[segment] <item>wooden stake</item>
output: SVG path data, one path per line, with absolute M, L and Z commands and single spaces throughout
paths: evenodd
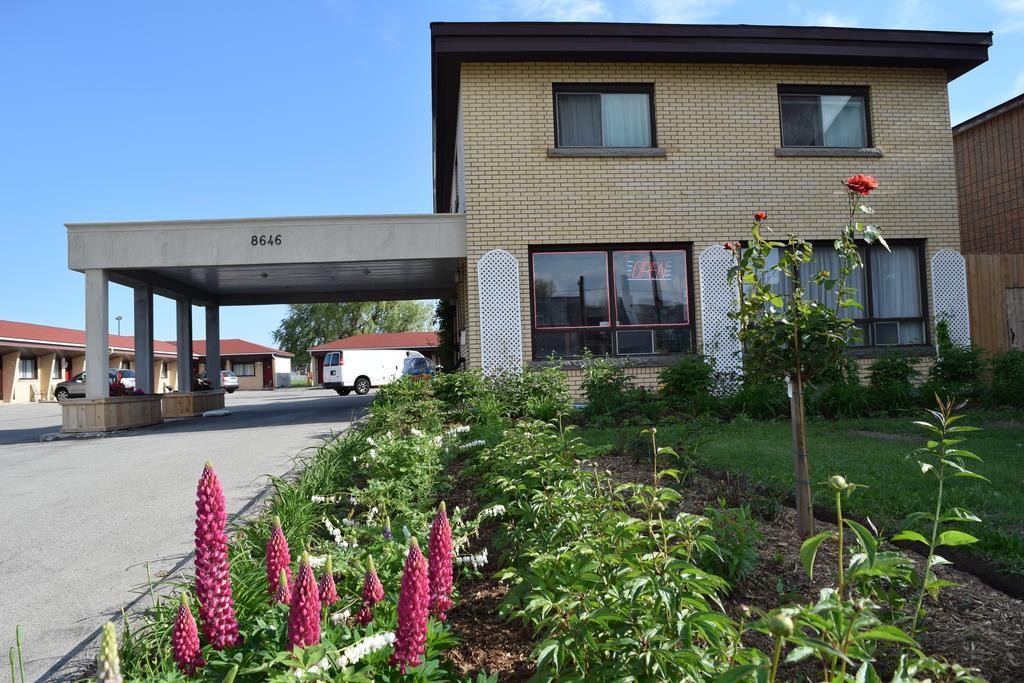
M 807 448 L 806 429 L 802 380 L 799 371 L 791 379 L 790 385 L 791 393 L 791 413 L 795 482 L 795 495 L 798 533 L 805 539 L 813 535 L 813 516 Z

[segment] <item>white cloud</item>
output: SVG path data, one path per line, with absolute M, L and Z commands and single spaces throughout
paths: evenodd
M 610 12 L 603 0 L 517 0 L 516 4 L 518 12 L 527 19 L 555 21 L 600 21 L 610 19 Z
M 639 13 L 643 15 L 646 20 L 658 23 L 695 23 L 705 21 L 714 17 L 724 8 L 732 4 L 732 0 L 640 0 L 634 4 Z
M 817 26 L 836 27 L 850 27 L 857 26 L 859 22 L 857 18 L 850 15 L 840 15 L 830 12 L 817 13 L 813 12 L 806 15 L 806 23 Z
M 922 29 L 930 27 L 934 24 L 936 17 L 932 3 L 926 3 L 921 0 L 899 0 L 891 5 L 888 24 L 890 28 Z
M 997 32 L 1003 33 L 1020 31 L 1024 30 L 1024 0 L 996 0 L 995 4 L 1002 14 L 1000 25 L 996 28 Z

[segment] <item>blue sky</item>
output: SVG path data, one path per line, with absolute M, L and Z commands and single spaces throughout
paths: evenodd
M 4 257 L 0 269 L 0 318 L 72 327 L 83 326 L 83 277 L 67 270 L 64 222 L 321 214 L 429 212 L 431 208 L 429 22 L 443 20 L 568 20 L 778 24 L 995 31 L 989 63 L 950 84 L 951 110 L 954 124 L 1024 91 L 1024 0 L 840 2 L 753 2 L 737 0 L 483 0 L 455 2 L 328 0 L 239 0 L 155 2 L 0 0 L 0 234 Z M 284 310 L 281 305 L 222 309 L 222 335 L 267 343 Z M 123 315 L 122 330 L 131 333 L 131 291 L 112 285 L 109 316 Z M 155 325 L 157 338 L 174 339 L 174 303 L 158 298 Z M 196 336 L 202 335 L 202 315 L 196 314 Z

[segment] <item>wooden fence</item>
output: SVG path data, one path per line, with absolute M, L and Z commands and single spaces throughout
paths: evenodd
M 1002 351 L 1012 348 L 1024 348 L 1024 254 L 966 254 L 970 314 L 971 336 L 973 343 L 991 352 Z

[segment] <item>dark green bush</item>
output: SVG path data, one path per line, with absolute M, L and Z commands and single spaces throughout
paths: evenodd
M 705 508 L 704 515 L 711 523 L 710 529 L 718 550 L 717 554 L 705 553 L 701 558 L 701 564 L 703 568 L 728 580 L 732 585 L 750 575 L 758 565 L 758 544 L 765 539 L 759 530 L 757 520 L 752 516 L 749 506 L 743 505 L 738 507 L 728 508 L 724 499 L 719 499 L 717 506 Z
M 876 410 L 894 413 L 913 408 L 917 397 L 915 382 L 920 373 L 913 365 L 912 360 L 905 355 L 894 352 L 890 352 L 873 362 L 869 370 L 869 397 L 872 407 Z
M 806 409 L 808 413 L 819 414 L 828 418 L 853 417 L 865 414 L 871 407 L 866 393 L 860 379 L 858 363 L 852 358 L 845 357 L 839 366 L 819 375 L 807 393 Z
M 934 393 L 944 398 L 951 398 L 960 400 L 977 398 L 983 394 L 983 378 L 984 362 L 982 356 L 983 352 L 980 348 L 972 346 L 961 346 L 952 342 L 949 335 L 947 322 L 943 320 L 936 325 L 938 354 L 929 375 L 929 379 L 922 387 L 921 395 L 924 402 L 930 406 Z
M 785 383 L 777 380 L 757 379 L 749 379 L 744 381 L 731 393 L 724 397 L 722 404 L 727 415 L 745 415 L 754 419 L 775 419 L 789 414 L 789 401 Z
M 716 378 L 713 360 L 701 355 L 685 355 L 678 361 L 662 370 L 659 374 L 662 394 L 673 407 L 698 414 L 714 411 L 718 406 L 718 400 L 714 393 Z
M 614 417 L 624 412 L 628 404 L 635 404 L 643 398 L 621 365 L 604 357 L 595 357 L 589 351 L 585 351 L 581 365 L 583 376 L 581 387 L 587 403 L 585 411 L 588 417 Z
M 1000 406 L 1024 406 L 1024 350 L 1016 349 L 994 354 L 990 362 L 992 379 L 989 397 L 993 404 Z

